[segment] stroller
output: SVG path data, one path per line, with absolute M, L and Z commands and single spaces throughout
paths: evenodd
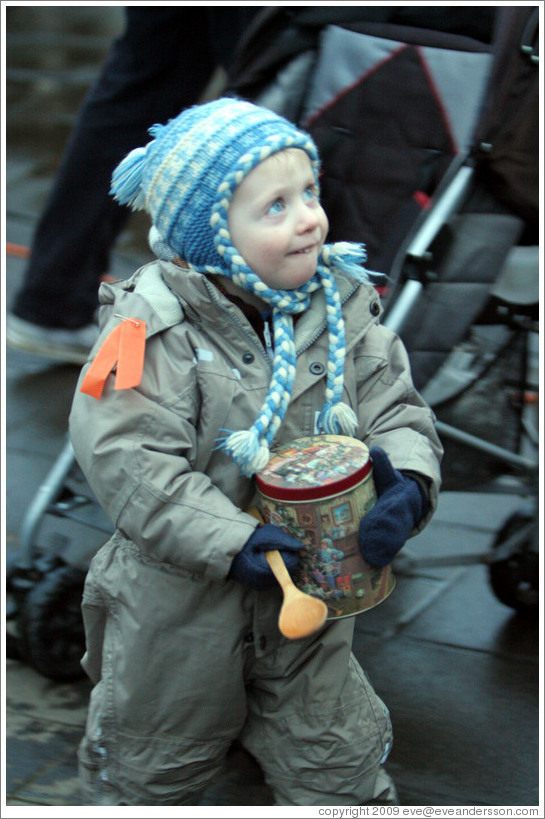
M 492 593 L 503 603 L 521 614 L 535 613 L 538 606 L 538 438 L 536 420 L 538 385 L 533 366 L 538 326 L 538 246 L 537 50 L 539 10 L 534 7 L 331 7 L 265 7 L 249 31 L 229 78 L 229 92 L 267 106 L 301 125 L 313 135 L 322 156 L 322 198 L 330 219 L 330 240 L 362 241 L 368 248 L 367 268 L 382 271 L 376 282 L 385 307 L 384 323 L 402 336 L 409 353 L 415 384 L 437 413 L 439 433 L 445 446 L 444 489 L 509 492 L 522 497 L 523 507 L 502 524 L 488 553 L 427 559 L 427 564 L 487 563 Z M 28 509 L 22 528 L 19 551 L 7 566 L 8 606 L 8 655 L 22 659 L 51 680 L 71 680 L 83 675 L 80 664 L 84 643 L 80 604 L 85 572 L 94 553 L 114 530 L 81 475 L 68 441 Z

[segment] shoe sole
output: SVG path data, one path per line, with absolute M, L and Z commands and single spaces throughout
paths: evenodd
M 86 363 L 89 356 L 87 351 L 78 352 L 75 350 L 71 352 L 64 347 L 49 344 L 45 342 L 38 344 L 20 336 L 12 330 L 6 329 L 6 341 L 7 345 L 14 349 L 41 357 L 69 364 L 82 365 Z

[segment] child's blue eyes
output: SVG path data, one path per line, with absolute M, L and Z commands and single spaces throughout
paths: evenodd
M 286 203 L 283 198 L 279 198 L 270 205 L 267 210 L 267 215 L 277 215 L 283 212 L 286 207 Z M 302 195 L 303 201 L 308 202 L 317 201 L 318 195 L 315 186 L 310 186 L 305 189 Z
M 308 187 L 304 192 L 303 197 L 306 201 L 311 201 L 318 198 L 317 192 L 315 187 L 313 185 L 312 187 Z
M 285 206 L 284 200 L 279 199 L 271 204 L 267 212 L 269 214 L 274 215 L 278 214 L 282 212 Z

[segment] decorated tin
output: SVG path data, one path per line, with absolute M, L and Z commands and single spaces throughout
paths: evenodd
M 373 568 L 364 561 L 358 546 L 358 530 L 360 520 L 376 502 L 376 495 L 372 474 L 372 466 L 367 447 L 356 439 L 338 435 L 317 435 L 298 439 L 275 450 L 266 467 L 256 477 L 262 515 L 265 521 L 277 525 L 304 543 L 298 568 L 294 574 L 294 583 L 304 592 L 323 599 L 328 609 L 328 620 L 356 615 L 377 605 L 390 595 L 396 583 L 390 567 Z

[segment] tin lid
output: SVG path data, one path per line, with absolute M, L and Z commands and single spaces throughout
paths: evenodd
M 258 489 L 264 496 L 276 500 L 296 501 L 315 500 L 346 491 L 361 482 L 372 470 L 367 446 L 360 441 L 346 436 L 336 435 L 319 435 L 297 439 L 277 449 L 264 469 L 255 476 Z

